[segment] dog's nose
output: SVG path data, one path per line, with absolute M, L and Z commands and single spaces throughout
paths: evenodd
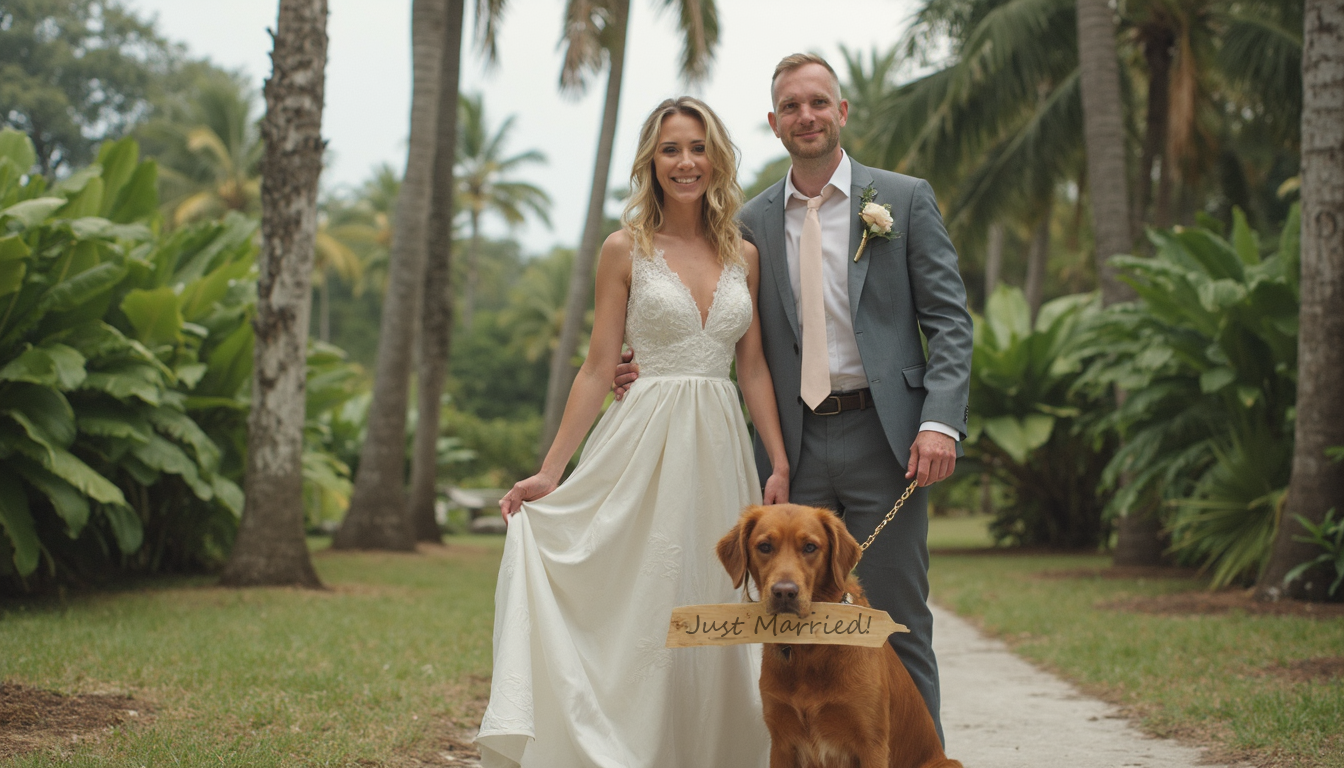
M 798 592 L 798 587 L 793 581 L 781 581 L 775 583 L 771 589 L 772 595 L 779 600 L 793 600 L 797 598 Z

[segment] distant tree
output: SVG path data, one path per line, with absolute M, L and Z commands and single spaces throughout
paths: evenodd
M 466 283 L 463 290 L 462 322 L 464 330 L 470 332 L 476 307 L 475 298 L 478 280 L 478 263 L 481 244 L 480 220 L 485 213 L 496 213 L 510 225 L 521 224 L 525 219 L 524 211 L 529 210 L 549 226 L 548 207 L 551 201 L 544 191 L 532 184 L 508 180 L 510 173 L 519 166 L 529 163 L 545 163 L 545 156 L 536 149 L 505 157 L 505 148 L 515 117 L 509 116 L 493 133 L 487 121 L 482 95 L 465 96 L 460 100 L 458 158 L 459 183 L 458 203 L 469 217 L 470 238 L 466 252 Z
M 304 537 L 303 434 L 305 421 L 306 353 L 311 296 L 310 281 L 317 221 L 317 197 L 324 145 L 321 135 L 327 41 L 327 0 L 281 0 L 272 53 L 273 73 L 265 88 L 267 111 L 262 128 L 267 145 L 263 182 L 262 251 L 259 269 L 251 411 L 249 416 L 245 503 L 238 535 L 220 582 L 232 586 L 292 584 L 319 588 Z
M 152 26 L 117 0 L 6 0 L 0 7 L 0 118 L 4 125 L 27 133 L 35 147 L 39 171 L 48 176 L 92 161 L 95 148 L 105 140 L 119 137 L 148 114 L 169 73 L 181 60 L 182 50 L 161 39 Z
M 1344 2 L 1340 0 L 1306 0 L 1304 18 L 1302 145 L 1302 182 L 1301 297 L 1295 439 L 1291 477 L 1270 560 L 1257 585 L 1256 596 L 1268 600 L 1291 597 L 1325 600 L 1328 580 L 1320 570 L 1285 585 L 1286 573 L 1319 553 L 1313 545 L 1296 540 L 1305 533 L 1298 516 L 1319 525 L 1329 508 L 1344 513 L 1344 472 L 1326 456 L 1326 449 L 1344 444 L 1344 286 L 1344 111 L 1339 94 L 1344 93 Z
M 350 507 L 332 542 L 337 549 L 383 549 L 408 551 L 414 549 L 414 535 L 406 505 L 406 456 L 405 435 L 409 387 L 423 296 L 427 240 L 438 126 L 441 68 L 448 18 L 448 0 L 413 0 L 411 25 L 413 73 L 410 136 L 405 172 L 397 202 L 386 295 L 383 302 L 373 394 Z
M 144 141 L 147 152 L 159 162 L 163 207 L 175 226 L 197 218 L 219 218 L 231 210 L 255 215 L 260 209 L 260 164 L 264 151 L 258 124 L 254 115 L 256 95 L 241 75 L 207 70 L 198 75 L 188 91 L 170 101 L 138 133 Z
M 416 541 L 439 542 L 441 538 L 434 507 L 437 491 L 441 399 L 447 375 L 447 364 L 451 349 L 454 308 L 452 284 L 453 221 L 456 213 L 455 159 L 458 140 L 460 72 L 464 0 L 448 0 L 446 29 L 441 60 L 439 83 L 437 144 L 435 150 L 425 278 L 425 297 L 422 309 L 417 381 L 417 424 L 414 438 L 409 503 L 409 512 Z

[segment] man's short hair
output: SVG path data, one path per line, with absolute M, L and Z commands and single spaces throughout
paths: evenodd
M 835 85 L 837 99 L 841 97 L 840 86 L 838 76 L 830 64 L 819 55 L 810 53 L 794 53 L 783 58 L 777 65 L 772 76 L 771 85 L 771 105 L 773 110 L 775 99 L 774 90 L 776 81 L 781 75 L 795 70 L 809 64 L 818 64 L 825 68 L 829 73 Z

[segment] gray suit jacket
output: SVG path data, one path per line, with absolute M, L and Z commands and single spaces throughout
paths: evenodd
M 878 415 L 892 451 L 904 467 L 908 465 L 910 447 L 922 422 L 932 420 L 955 427 L 965 438 L 972 345 L 972 323 L 955 250 L 946 231 L 931 186 L 924 180 L 864 166 L 852 160 L 849 296 L 856 339 Z M 805 406 L 799 397 L 801 357 L 797 310 L 787 266 L 784 229 L 784 179 L 744 205 L 741 217 L 744 237 L 759 248 L 761 270 L 758 301 L 765 356 L 772 375 L 786 449 L 792 471 L 797 471 Z M 889 240 L 871 238 L 860 261 L 851 261 L 862 236 L 858 205 L 863 189 L 872 184 L 877 192 L 875 203 L 891 205 L 894 236 Z M 757 458 L 762 476 L 768 475 L 769 464 L 758 441 Z M 921 330 L 928 343 L 927 359 L 920 338 Z

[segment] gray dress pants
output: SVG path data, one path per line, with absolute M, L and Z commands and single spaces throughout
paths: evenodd
M 805 411 L 801 451 L 797 467 L 791 472 L 790 502 L 828 508 L 842 517 L 849 531 L 861 545 L 868 538 L 910 482 L 888 444 L 876 411 L 870 408 L 822 417 Z M 911 632 L 892 634 L 890 641 L 923 697 L 942 740 L 938 670 L 932 644 L 932 616 L 928 607 L 927 488 L 918 488 L 862 556 L 856 574 L 872 606 L 888 612 L 895 622 L 908 626 Z

